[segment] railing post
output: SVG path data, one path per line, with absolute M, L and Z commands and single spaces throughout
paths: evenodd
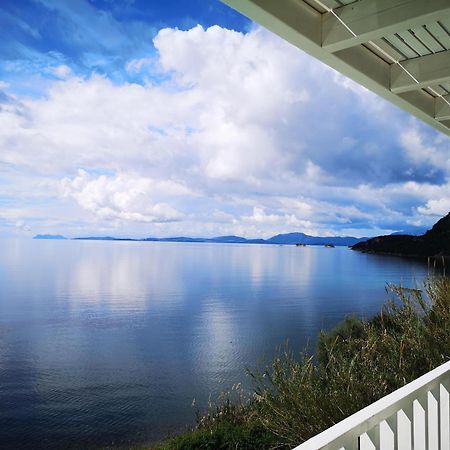
M 359 438 L 360 446 L 360 450 L 378 450 L 376 449 L 380 447 L 376 447 L 374 443 L 368 434 L 369 433 L 363 433 Z
M 426 450 L 426 444 L 427 440 L 426 433 L 426 416 L 425 411 L 421 404 L 418 400 L 415 400 L 413 406 L 414 411 L 413 434 L 413 438 L 414 450 Z
M 394 431 L 386 420 L 385 420 L 380 423 L 379 428 L 379 437 L 380 435 L 379 444 L 379 448 L 382 450 L 392 450 L 396 449 L 396 440 Z M 395 429 L 396 425 L 394 428 Z
M 393 434 L 393 441 L 394 447 L 393 445 L 393 450 L 398 450 L 398 429 L 397 412 L 390 417 L 386 420 L 386 422 Z
M 439 399 L 440 433 L 440 450 L 450 450 L 450 396 L 449 394 L 450 380 L 448 379 L 442 382 L 439 387 Z
M 439 442 L 440 429 L 439 424 L 439 405 L 438 401 L 439 397 L 439 386 L 432 389 L 427 393 L 428 407 L 428 449 L 440 449 Z
M 398 433 L 397 437 L 398 445 L 398 450 L 412 450 L 412 403 L 409 407 L 409 405 L 397 412 L 397 429 Z

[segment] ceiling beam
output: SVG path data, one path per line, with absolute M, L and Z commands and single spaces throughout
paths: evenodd
M 390 88 L 393 93 L 400 93 L 418 89 L 450 81 L 450 50 L 438 53 L 403 61 L 400 63 L 409 73 L 409 74 L 397 64 L 391 65 L 391 79 Z
M 322 40 L 322 47 L 329 52 L 334 52 L 402 31 L 440 20 L 445 16 L 450 17 L 450 2 L 446 0 L 360 0 L 360 1 L 334 9 L 333 11 L 356 35 L 355 37 L 331 12 L 323 13 Z

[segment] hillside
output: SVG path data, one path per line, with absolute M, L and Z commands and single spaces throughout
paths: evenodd
M 413 257 L 433 257 L 450 256 L 450 213 L 438 221 L 433 227 L 424 234 L 420 236 L 404 235 L 393 235 L 376 237 L 360 243 L 355 244 L 352 249 L 364 252 L 382 254 L 386 254 Z

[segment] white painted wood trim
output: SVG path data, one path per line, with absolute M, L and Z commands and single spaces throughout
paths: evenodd
M 295 448 L 294 450 L 316 450 L 320 449 L 335 450 L 342 448 L 346 448 L 349 440 L 357 440 L 359 436 L 363 435 L 382 422 L 404 409 L 411 409 L 413 404 L 414 400 L 424 394 L 427 396 L 430 391 L 437 388 L 439 391 L 441 383 L 448 383 L 450 376 L 450 361 L 437 368 L 354 414 Z

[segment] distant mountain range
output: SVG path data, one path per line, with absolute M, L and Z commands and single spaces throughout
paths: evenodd
M 299 232 L 279 234 L 267 239 L 249 239 L 234 235 L 205 238 L 200 237 L 196 238 L 182 236 L 162 238 L 150 237 L 141 239 L 131 238 L 124 238 L 109 236 L 92 236 L 71 238 L 75 240 L 127 241 L 171 242 L 192 243 L 274 244 L 279 245 L 307 245 L 348 246 L 363 252 L 407 256 L 450 256 L 450 213 L 441 219 L 429 230 L 425 228 L 413 227 L 384 236 L 380 236 L 372 238 L 357 238 L 349 236 L 338 236 L 328 237 L 312 236 Z M 53 239 L 58 240 L 69 239 L 64 236 L 57 234 L 37 234 L 33 239 Z
M 352 237 L 348 236 L 322 237 L 312 236 L 302 233 L 293 233 L 281 234 L 274 236 L 266 240 L 265 243 L 274 244 L 294 244 L 319 245 L 323 245 L 330 244 L 336 246 L 350 246 L 368 239 L 367 237 L 359 238 Z
M 233 235 L 229 236 L 221 236 L 210 238 L 194 238 L 181 236 L 177 237 L 162 238 L 150 237 L 141 239 L 125 238 L 121 238 L 109 236 L 93 236 L 72 238 L 75 240 L 96 240 L 119 241 L 140 241 L 163 242 L 207 243 L 231 243 L 254 244 L 267 244 L 290 245 L 300 244 L 309 245 L 323 245 L 346 246 L 352 246 L 369 238 L 357 238 L 348 236 L 326 237 L 311 236 L 303 233 L 296 232 L 296 233 L 279 234 L 268 239 L 249 239 Z M 33 239 L 68 239 L 60 235 L 49 235 L 36 235 Z

